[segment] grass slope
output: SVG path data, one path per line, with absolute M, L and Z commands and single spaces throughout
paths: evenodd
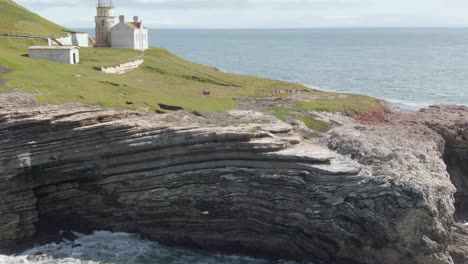
M 0 34 L 15 34 L 22 35 L 48 37 L 48 36 L 57 37 L 66 35 L 67 30 L 64 28 L 52 22 L 45 19 L 10 0 L 0 0 Z
M 186 110 L 207 111 L 221 111 L 236 107 L 235 98 L 244 97 L 258 98 L 267 97 L 277 90 L 303 90 L 303 97 L 295 101 L 295 107 L 278 106 L 267 109 L 283 120 L 294 119 L 301 120 L 310 127 L 319 131 L 325 130 L 331 125 L 316 118 L 312 111 L 342 112 L 348 114 L 364 114 L 378 110 L 381 106 L 378 100 L 370 97 L 358 95 L 342 95 L 312 90 L 298 84 L 255 77 L 225 73 L 212 68 L 185 60 L 164 49 L 155 48 L 147 50 L 143 55 L 140 51 L 103 48 L 81 48 L 81 63 L 77 65 L 70 65 L 43 60 L 28 58 L 26 54 L 29 46 L 47 44 L 38 40 L 0 38 L 0 65 L 10 66 L 14 71 L 3 76 L 9 80 L 6 87 L 0 87 L 0 92 L 7 92 L 13 89 L 34 94 L 42 102 L 56 104 L 71 102 L 87 104 L 98 104 L 104 107 L 114 108 L 137 109 L 143 108 L 154 111 L 161 112 L 160 104 L 179 106 Z M 0 34 L 10 31 L 27 35 L 54 36 L 65 34 L 66 29 L 34 14 L 10 0 L 0 0 Z M 138 70 L 122 75 L 109 75 L 95 69 L 104 66 L 113 66 L 130 60 L 142 55 L 145 61 Z M 203 95 L 204 90 L 210 90 L 210 96 Z
M 51 103 L 78 102 L 88 104 L 99 104 L 106 107 L 135 109 L 145 107 L 155 110 L 159 109 L 158 104 L 178 105 L 188 110 L 211 111 L 221 111 L 235 106 L 233 99 L 242 96 L 267 96 L 271 90 L 282 88 L 304 88 L 300 85 L 252 77 L 223 73 L 213 68 L 186 61 L 163 49 L 151 49 L 145 52 L 144 56 L 145 62 L 138 70 L 122 75 L 111 75 L 100 72 L 95 67 L 115 65 L 141 55 L 139 51 L 101 48 L 81 48 L 82 63 L 78 65 L 70 65 L 25 57 L 27 47 L 34 44 L 41 44 L 36 41 L 11 39 L 0 39 L 0 64 L 9 66 L 15 71 L 5 77 L 10 80 L 7 85 L 21 91 L 37 94 L 38 99 L 44 102 Z M 203 96 L 203 90 L 210 90 L 211 96 Z
M 10 66 L 15 71 L 3 77 L 9 79 L 7 86 L 18 90 L 35 94 L 40 101 L 55 104 L 70 102 L 101 105 L 105 107 L 133 109 L 144 108 L 155 111 L 161 110 L 158 104 L 163 104 L 180 106 L 187 110 L 208 111 L 223 111 L 236 106 L 234 99 L 240 97 L 267 97 L 274 91 L 280 89 L 295 89 L 308 90 L 303 85 L 255 77 L 225 73 L 213 68 L 194 63 L 180 58 L 166 50 L 157 48 L 147 50 L 143 55 L 145 62 L 138 70 L 122 75 L 109 75 L 95 69 L 96 67 L 116 65 L 142 55 L 139 51 L 102 48 L 81 48 L 82 63 L 78 65 L 70 65 L 37 59 L 30 59 L 25 55 L 30 45 L 44 44 L 37 41 L 12 39 L 0 39 L 0 64 Z M 373 111 L 381 106 L 377 99 L 358 95 L 339 95 L 311 90 L 305 95 L 318 96 L 312 100 L 297 101 L 297 105 L 293 108 L 278 107 L 271 110 L 284 120 L 288 117 L 300 119 L 313 128 L 320 130 L 327 125 L 315 122 L 313 117 L 307 111 L 326 111 L 351 113 L 364 113 Z M 203 95 L 203 90 L 210 90 L 211 96 Z M 0 91 L 7 92 L 8 88 L 2 88 Z

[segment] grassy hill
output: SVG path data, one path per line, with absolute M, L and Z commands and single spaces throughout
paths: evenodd
M 81 63 L 76 66 L 36 59 L 27 58 L 27 48 L 32 45 L 47 45 L 36 40 L 0 38 L 0 65 L 7 65 L 14 71 L 2 77 L 9 80 L 0 92 L 7 92 L 14 88 L 19 91 L 35 94 L 40 101 L 55 104 L 70 102 L 89 104 L 98 104 L 105 107 L 115 108 L 136 109 L 144 108 L 151 111 L 161 112 L 160 104 L 180 106 L 186 110 L 207 111 L 222 111 L 236 107 L 235 99 L 241 97 L 260 98 L 269 97 L 273 91 L 293 89 L 304 90 L 304 99 L 296 100 L 293 107 L 278 106 L 267 109 L 283 120 L 290 118 L 300 119 L 312 128 L 320 129 L 327 125 L 316 121 L 309 110 L 343 112 L 350 114 L 364 114 L 378 110 L 381 106 L 379 101 L 370 97 L 358 95 L 341 95 L 312 90 L 298 84 L 255 77 L 225 73 L 214 68 L 187 61 L 164 49 L 154 48 L 144 52 L 143 57 L 145 61 L 138 70 L 122 75 L 107 74 L 95 69 L 104 66 L 113 66 L 141 55 L 139 51 L 104 48 L 81 48 Z M 37 17 L 36 24 L 45 34 L 50 26 L 52 33 L 59 33 L 63 28 Z M 3 5 L 8 5 L 16 13 L 29 12 L 10 1 L 0 0 Z M 210 96 L 203 95 L 204 89 L 211 92 Z M 0 19 L 3 19 L 3 10 L 0 10 Z
M 65 35 L 67 30 L 61 26 L 47 20 L 21 6 L 10 0 L 0 0 L 0 34 L 17 34 L 24 35 L 47 36 L 52 36 L 57 37 Z

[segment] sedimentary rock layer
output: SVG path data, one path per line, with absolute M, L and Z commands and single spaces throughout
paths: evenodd
M 150 239 L 201 248 L 314 261 L 318 263 L 450 263 L 447 247 L 453 212 L 452 186 L 437 148 L 437 142 L 428 142 L 424 149 L 416 151 L 411 144 L 396 151 L 397 145 L 410 142 L 391 142 L 379 148 L 379 137 L 374 135 L 375 140 L 363 141 L 364 129 L 334 130 L 324 141 L 332 151 L 315 141 L 303 139 L 292 131 L 290 126 L 282 123 L 220 127 L 207 125 L 201 118 L 182 113 L 158 116 L 133 112 L 119 112 L 93 107 L 69 105 L 0 109 L 0 245 L 4 252 L 14 248 L 19 242 L 33 238 L 38 231 L 58 229 L 92 230 L 101 229 L 139 233 Z

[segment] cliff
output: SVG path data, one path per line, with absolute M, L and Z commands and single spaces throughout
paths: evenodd
M 243 124 L 222 127 L 210 124 L 202 117 L 183 112 L 161 115 L 127 111 L 119 111 L 73 104 L 59 106 L 33 105 L 27 100 L 17 100 L 12 107 L 12 95 L 3 95 L 0 99 L 0 241 L 2 252 L 10 252 L 26 241 L 34 241 L 38 234 L 62 230 L 104 230 L 135 232 L 153 240 L 192 247 L 313 261 L 319 263 L 451 263 L 449 252 L 455 210 L 453 195 L 456 191 L 442 158 L 449 162 L 453 180 L 459 188 L 457 202 L 463 204 L 465 190 L 462 182 L 466 181 L 466 151 L 468 112 L 466 107 L 440 107 L 413 114 L 390 114 L 385 124 L 363 125 L 352 120 L 329 115 L 342 125 L 317 138 L 305 138 L 297 127 L 272 119 L 268 122 Z M 463 215 L 464 206 L 457 206 L 459 215 Z

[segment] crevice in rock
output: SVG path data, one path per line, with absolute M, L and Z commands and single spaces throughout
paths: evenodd
M 451 181 L 457 190 L 454 196 L 455 200 L 455 211 L 454 218 L 455 222 L 452 228 L 451 241 L 448 247 L 451 257 L 455 264 L 467 263 L 468 258 L 468 229 L 464 222 L 468 222 L 468 135 L 466 129 L 462 129 L 454 133 L 449 133 L 435 129 L 445 139 L 445 145 L 443 155 L 443 159 L 446 165 Z
M 446 138 L 446 144 L 444 153 L 443 158 L 447 166 L 447 170 L 450 175 L 452 183 L 454 184 L 458 191 L 455 194 L 455 209 L 456 209 L 454 217 L 456 221 L 468 221 L 468 142 L 464 141 L 457 140 L 453 138 Z

